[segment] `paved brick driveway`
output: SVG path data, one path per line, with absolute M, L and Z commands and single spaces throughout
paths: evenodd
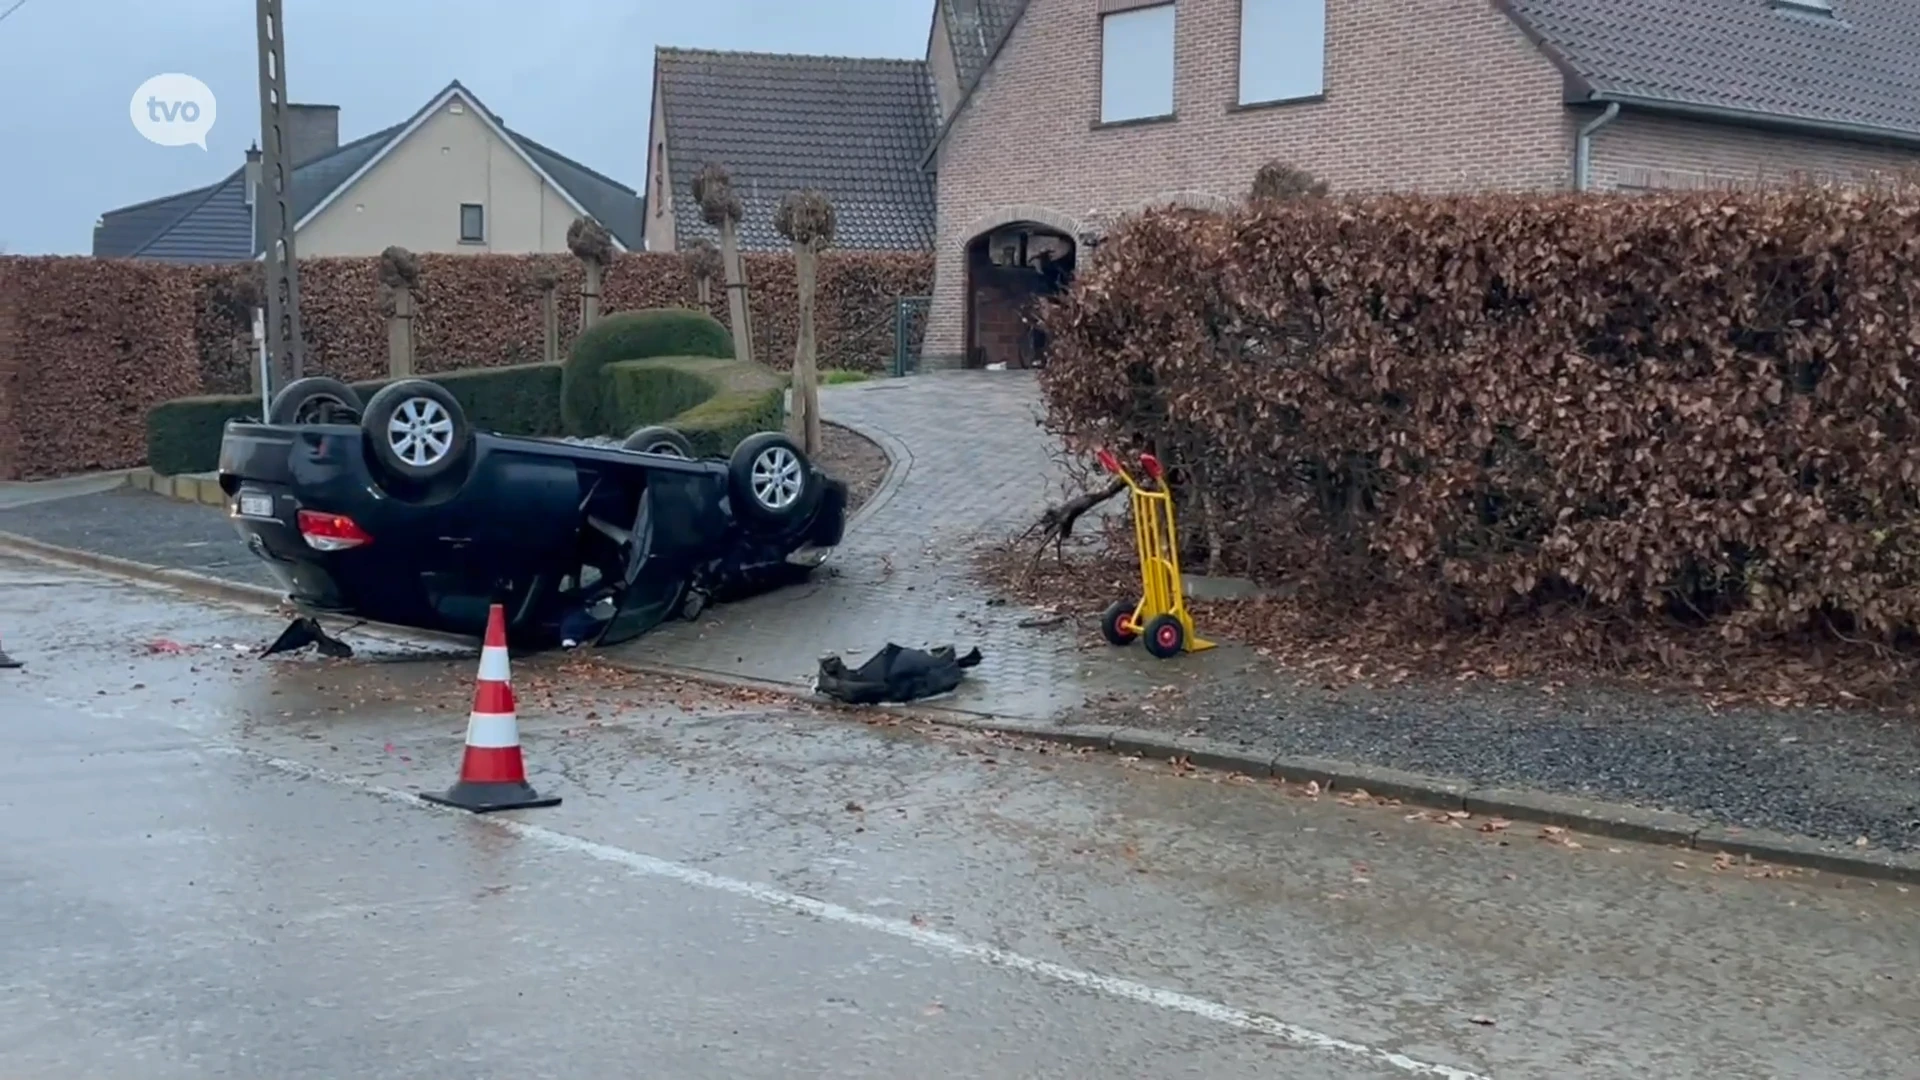
M 1082 702 L 1088 693 L 1145 689 L 1200 666 L 1216 667 L 1234 650 L 1155 662 L 1140 649 L 1081 648 L 1071 627 L 1023 628 L 1033 611 L 988 604 L 989 595 L 968 575 L 969 548 L 978 540 L 999 538 L 1030 523 L 1060 489 L 1046 434 L 1037 425 L 1039 398 L 1033 376 L 1018 372 L 952 372 L 822 388 L 823 415 L 877 438 L 898 461 L 896 482 L 854 526 L 834 558 L 809 585 L 714 609 L 695 623 L 670 623 L 623 649 L 634 659 L 794 683 L 810 683 L 821 656 L 839 651 L 854 663 L 891 641 L 908 646 L 954 645 L 962 652 L 977 644 L 985 657 L 950 704 L 1005 716 L 1045 719 Z M 1092 598 L 1090 608 L 1104 607 L 1105 598 Z

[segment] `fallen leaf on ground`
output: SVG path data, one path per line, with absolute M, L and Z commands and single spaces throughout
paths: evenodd
M 1486 833 L 1493 833 L 1508 829 L 1512 824 L 1507 820 L 1495 818 L 1482 822 L 1478 827 L 1479 831 Z

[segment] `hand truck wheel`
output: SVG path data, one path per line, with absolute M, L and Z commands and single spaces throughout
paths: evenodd
M 1109 644 L 1116 646 L 1126 646 L 1138 639 L 1138 630 L 1131 624 L 1136 605 L 1123 601 L 1117 601 L 1106 609 L 1101 618 L 1101 627 L 1102 635 Z
M 1161 615 L 1150 621 L 1145 628 L 1145 646 L 1148 652 L 1157 658 L 1166 659 L 1182 653 L 1186 646 L 1186 632 L 1182 623 L 1172 615 Z

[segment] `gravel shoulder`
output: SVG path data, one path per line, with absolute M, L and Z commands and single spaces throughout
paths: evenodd
M 1414 679 L 1395 685 L 1336 683 L 1281 666 L 1249 652 L 1250 662 L 1199 681 L 1170 666 L 1162 691 L 1147 698 L 1109 697 L 1090 702 L 1066 718 L 1068 722 L 1117 724 L 1178 735 L 1195 735 L 1271 752 L 1392 768 L 1499 787 L 1518 787 L 1685 813 L 1723 825 L 1782 832 L 1894 851 L 1920 851 L 1920 731 L 1912 722 L 1865 712 L 1810 708 L 1714 707 L 1691 695 L 1637 689 Z

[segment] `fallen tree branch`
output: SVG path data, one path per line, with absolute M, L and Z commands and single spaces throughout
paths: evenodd
M 1085 492 L 1063 503 L 1048 508 L 1022 535 L 1022 540 L 1037 541 L 1032 561 L 1034 568 L 1050 543 L 1054 549 L 1057 557 L 1064 561 L 1063 545 L 1082 516 L 1126 490 L 1124 481 L 1116 479 L 1103 489 Z

